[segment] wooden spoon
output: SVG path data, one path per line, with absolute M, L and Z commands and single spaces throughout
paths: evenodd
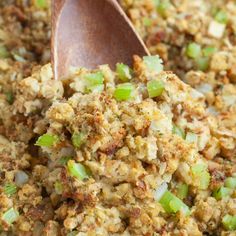
M 101 64 L 109 64 L 113 69 L 117 62 L 123 62 L 129 65 L 132 63 L 132 56 L 135 54 L 142 56 L 149 55 L 148 51 L 140 37 L 138 36 L 128 18 L 119 5 L 116 0 L 52 0 L 52 39 L 51 43 L 52 53 L 52 61 L 55 79 L 61 78 L 67 75 L 71 66 L 84 67 L 92 69 Z

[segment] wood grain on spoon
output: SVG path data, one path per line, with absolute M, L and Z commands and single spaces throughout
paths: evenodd
M 132 61 L 132 56 L 135 54 L 142 56 L 150 54 L 149 53 L 143 42 L 136 32 L 129 20 L 116 0 L 52 0 L 52 61 L 55 79 L 61 78 L 67 75 L 71 66 L 84 67 L 92 69 L 102 64 L 109 64 L 113 69 L 117 62 L 122 62 L 131 65 Z

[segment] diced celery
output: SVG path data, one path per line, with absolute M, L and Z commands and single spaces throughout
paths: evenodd
M 157 6 L 159 5 L 160 1 L 161 0 L 153 0 L 154 5 Z
M 83 179 L 89 178 L 89 174 L 87 170 L 82 164 L 78 163 L 77 163 L 73 160 L 69 160 L 67 164 L 68 171 L 70 174 L 72 176 L 80 180 L 85 180 Z
M 148 27 L 152 25 L 152 19 L 148 17 L 144 17 L 143 20 L 143 25 Z
M 59 160 L 59 164 L 64 165 L 66 165 L 68 161 L 72 159 L 72 157 L 70 156 L 63 156 L 65 157 L 61 157 Z
M 208 69 L 209 65 L 209 58 L 207 57 L 198 57 L 200 58 L 196 58 L 195 62 L 196 62 L 197 69 L 202 71 L 206 71 Z
M 103 84 L 99 85 L 87 86 L 86 89 L 87 91 L 85 92 L 99 92 L 99 93 L 103 91 L 104 89 L 104 85 Z
M 201 46 L 195 43 L 191 43 L 189 44 L 188 45 L 186 51 L 187 56 L 191 58 L 195 59 L 201 56 Z
M 150 98 L 158 97 L 159 96 L 163 93 L 164 89 L 164 83 L 161 81 L 156 80 L 152 80 L 147 83 L 147 87 L 148 93 Z
M 167 10 L 169 9 L 171 5 L 169 0 L 160 0 L 159 5 L 158 3 L 157 9 L 158 13 L 162 16 L 165 17 L 166 15 Z
M 65 236 L 74 236 L 78 235 L 79 232 L 77 231 L 73 231 L 69 233 Z
M 84 77 L 86 81 L 88 84 L 88 86 L 91 86 L 102 85 L 104 81 L 104 78 L 102 72 L 94 72 L 96 73 L 91 73 L 84 75 Z
M 167 191 L 166 191 L 161 198 L 160 201 L 159 201 L 162 206 L 167 213 L 171 213 L 173 212 L 172 209 L 169 204 L 172 199 L 173 201 L 174 196 L 171 192 Z
M 172 133 L 177 135 L 183 138 L 184 140 L 185 138 L 185 132 L 179 127 L 173 124 Z
M 211 176 L 210 175 L 208 171 L 203 171 L 201 174 L 199 188 L 203 190 L 207 189 L 209 185 Z
M 204 164 L 196 164 L 194 165 L 193 165 L 191 169 L 193 174 L 198 175 L 200 174 L 207 169 L 207 166 Z
M 128 65 L 126 65 L 122 63 L 117 63 L 116 66 L 116 72 L 118 77 L 121 81 L 125 82 L 129 81 L 132 77 L 131 72 L 131 70 Z
M 43 147 L 51 147 L 56 144 L 59 140 L 58 136 L 49 134 L 45 134 L 41 136 L 40 136 L 36 142 L 36 144 L 35 145 Z
M 167 191 L 166 191 L 162 197 L 159 202 L 167 213 L 175 213 L 179 211 L 183 211 L 184 214 L 189 214 L 189 209 L 187 205 L 174 195 L 171 192 Z
M 74 133 L 71 138 L 73 146 L 77 148 L 78 148 L 82 147 L 80 146 L 85 143 L 87 138 L 85 134 L 81 132 L 79 133 Z
M 232 216 L 228 214 L 224 216 L 222 220 L 222 223 L 224 227 L 226 230 L 230 230 L 231 231 L 236 230 L 236 215 L 234 216 Z
M 214 18 L 215 18 L 216 21 L 222 24 L 227 24 L 228 20 L 228 17 L 226 12 L 222 10 L 221 10 L 217 12 Z
M 58 194 L 62 194 L 63 190 L 63 186 L 61 182 L 60 181 L 56 181 L 54 184 L 55 192 Z
M 163 63 L 161 58 L 157 55 L 155 56 L 144 56 L 143 59 L 145 65 L 148 70 L 149 71 L 153 73 L 161 73 L 159 72 L 163 71 L 163 66 L 162 62 Z
M 236 188 L 236 177 L 230 177 L 226 178 L 225 182 L 225 186 L 229 188 L 234 189 Z
M 9 51 L 7 49 L 4 45 L 0 45 L 0 58 L 8 58 L 10 55 Z
M 177 187 L 177 197 L 179 197 L 181 199 L 185 199 L 187 197 L 188 193 L 188 185 L 186 184 L 179 184 Z
M 35 3 L 36 7 L 44 9 L 48 7 L 48 5 L 47 0 L 35 0 Z
M 8 184 L 4 185 L 3 189 L 5 194 L 9 196 L 11 196 L 17 192 L 17 186 L 15 184 L 7 183 Z
M 230 195 L 232 191 L 230 188 L 222 187 L 218 188 L 217 190 L 213 191 L 213 198 L 214 196 L 216 200 L 220 200 Z
M 11 224 L 16 221 L 19 216 L 19 215 L 18 211 L 13 208 L 11 208 L 7 210 L 2 216 L 2 220 L 6 222 L 6 223 L 10 225 Z
M 114 96 L 117 101 L 125 101 L 130 99 L 130 97 L 131 99 L 133 94 L 134 88 L 134 86 L 130 83 L 122 83 L 124 84 L 119 84 L 116 88 L 114 92 Z
M 203 190 L 208 188 L 210 181 L 211 176 L 210 175 L 207 169 L 207 166 L 204 164 L 195 164 L 195 165 L 191 167 L 191 171 L 193 175 L 193 177 L 197 179 L 199 186 L 198 184 L 199 189 L 201 189 Z
M 202 52 L 204 57 L 209 57 L 213 55 L 217 50 L 216 47 L 212 46 L 208 46 L 206 47 L 202 50 Z

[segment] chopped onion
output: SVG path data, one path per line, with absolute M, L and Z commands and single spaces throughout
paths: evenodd
M 208 34 L 213 37 L 218 38 L 218 39 L 222 37 L 224 33 L 226 25 L 225 27 L 225 24 L 219 23 L 216 21 L 211 21 L 211 22 L 208 29 Z
M 15 175 L 15 182 L 16 186 L 21 187 L 23 185 L 28 182 L 29 178 L 27 174 L 23 171 L 17 171 Z

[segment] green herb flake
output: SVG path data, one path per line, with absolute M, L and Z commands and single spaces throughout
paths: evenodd
M 7 102 L 11 105 L 14 103 L 14 96 L 12 92 L 6 92 L 5 94 Z

